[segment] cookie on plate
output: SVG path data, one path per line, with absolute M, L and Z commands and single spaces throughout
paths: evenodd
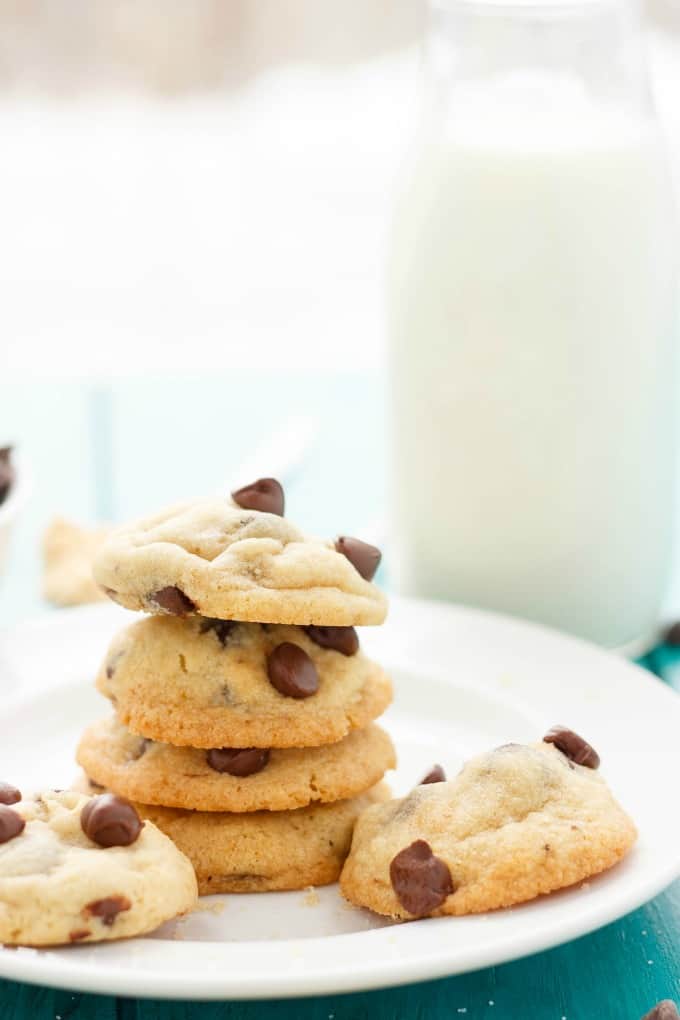
M 3 783 L 0 788 L 0 942 L 10 945 L 41 946 L 106 940 L 135 936 L 154 930 L 163 922 L 190 910 L 196 902 L 197 886 L 191 863 L 164 834 L 150 822 L 142 822 L 132 805 L 112 795 L 91 798 L 72 791 L 46 793 L 21 800 L 19 792 Z
M 265 512 L 257 506 L 277 507 L 276 502 L 251 495 L 234 494 L 241 502 L 214 499 L 176 505 L 155 515 L 115 530 L 96 556 L 94 566 L 95 579 L 110 597 L 131 610 L 183 616 L 192 613 L 227 620 L 333 626 L 380 624 L 386 619 L 387 599 L 371 581 L 380 558 L 379 550 L 356 539 L 345 537 L 330 542 L 307 537 L 276 512 Z
M 279 811 L 299 808 L 315 802 L 326 803 L 353 797 L 374 786 L 395 763 L 394 750 L 389 736 L 376 725 L 354 731 L 337 743 L 306 749 L 197 749 L 154 742 L 132 734 L 113 716 L 89 726 L 81 739 L 76 759 L 92 780 L 122 796 L 152 804 L 205 811 L 246 812 L 262 810 Z
M 350 847 L 354 825 L 359 814 L 371 805 L 389 798 L 389 787 L 383 782 L 356 798 L 328 804 L 316 804 L 291 811 L 270 812 L 264 811 L 244 814 L 192 811 L 135 803 L 137 811 L 168 835 L 193 864 L 198 882 L 199 895 L 292 890 L 333 883 L 337 880 Z M 99 788 L 84 776 L 78 783 L 88 783 L 90 790 Z
M 161 742 L 208 749 L 218 747 L 303 747 L 336 742 L 355 728 L 362 728 L 382 713 L 391 701 L 391 684 L 380 668 L 360 652 L 353 628 L 308 628 L 213 621 L 195 616 L 182 620 L 175 617 L 147 616 L 120 633 L 112 643 L 96 682 L 99 690 L 113 701 L 119 718 L 132 732 Z
M 636 838 L 636 828 L 593 767 L 599 763 L 594 751 L 573 732 L 560 728 L 547 735 L 551 741 L 533 745 L 508 745 L 470 760 L 455 779 L 418 786 L 407 797 L 369 808 L 357 822 L 351 851 L 341 877 L 341 890 L 352 903 L 398 919 L 449 914 L 460 915 L 510 906 L 583 880 L 612 866 L 628 852 Z

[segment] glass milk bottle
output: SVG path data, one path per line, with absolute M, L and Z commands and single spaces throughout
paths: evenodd
M 673 430 L 676 229 L 669 172 L 650 103 L 637 10 L 626 0 L 572 0 L 537 3 L 442 0 L 432 10 L 426 115 L 395 212 L 389 266 L 389 307 L 393 498 L 398 586 L 403 593 L 460 602 L 538 620 L 611 647 L 639 641 L 654 632 L 668 577 L 673 514 Z

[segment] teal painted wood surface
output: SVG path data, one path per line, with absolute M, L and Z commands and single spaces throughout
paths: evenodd
M 359 531 L 386 507 L 382 391 L 377 379 L 347 375 L 300 378 L 239 377 L 238 386 L 225 378 L 124 382 L 101 388 L 72 383 L 0 386 L 0 445 L 11 439 L 20 444 L 34 475 L 34 496 L 17 530 L 7 575 L 0 586 L 0 624 L 9 624 L 41 609 L 39 539 L 46 522 L 57 513 L 85 522 L 126 517 L 189 494 L 219 490 L 254 444 L 293 413 L 311 415 L 319 428 L 304 464 L 290 478 L 286 488 L 292 515 L 315 532 Z M 562 1020 L 637 1020 L 657 1001 L 667 996 L 680 1002 L 680 882 L 635 913 L 581 940 L 518 962 L 436 982 L 355 995 L 256 1003 L 178 1003 L 101 997 L 0 982 L 0 1020 L 282 1020 Z M 642 663 L 680 690 L 680 651 L 661 645 Z M 671 796 L 679 777 L 662 776 Z

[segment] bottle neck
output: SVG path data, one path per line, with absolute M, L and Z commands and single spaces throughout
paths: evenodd
M 487 92 L 496 108 L 535 108 L 561 116 L 561 111 L 578 104 L 596 106 L 617 115 L 649 117 L 651 107 L 640 15 L 635 0 L 575 0 L 565 3 L 554 0 L 530 3 L 495 0 L 435 0 L 431 8 L 430 29 L 425 52 L 430 100 L 443 108 L 453 99 Z

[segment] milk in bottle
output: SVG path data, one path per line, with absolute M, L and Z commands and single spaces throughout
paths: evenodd
M 454 0 L 438 11 L 438 60 L 431 106 L 395 211 L 389 272 L 393 505 L 399 585 L 406 593 L 464 602 L 546 622 L 611 647 L 653 632 L 667 581 L 673 516 L 673 430 L 676 227 L 665 155 L 643 85 L 634 14 L 626 4 L 593 0 L 565 5 L 508 5 Z

